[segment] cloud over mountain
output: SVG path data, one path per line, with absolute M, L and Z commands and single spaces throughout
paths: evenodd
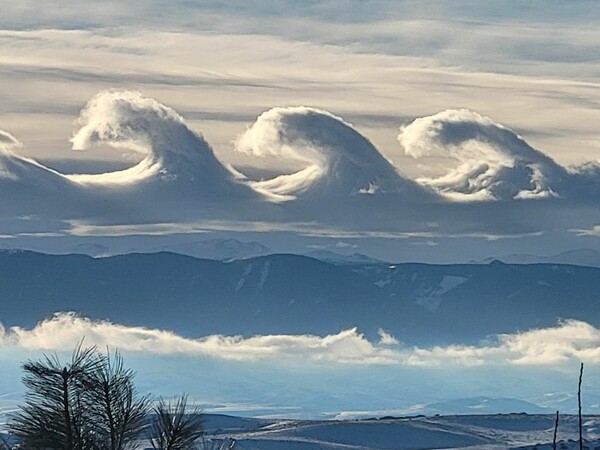
M 21 142 L 9 133 L 4 131 L 0 130 L 0 219 L 7 218 L 12 221 L 15 216 L 33 214 L 45 215 L 56 211 L 58 204 L 65 203 L 64 211 L 68 210 L 69 205 L 73 206 L 76 200 L 74 196 L 76 193 L 74 184 L 61 174 L 43 165 L 32 159 L 19 155 L 18 151 L 22 146 Z M 2 228 L 7 228 L 7 224 L 2 223 Z
M 15 236 L 24 221 L 16 218 L 27 217 L 28 227 L 37 232 L 74 234 L 72 223 L 93 231 L 95 226 L 117 226 L 116 229 L 136 233 L 136 227 L 163 229 L 165 224 L 174 224 L 177 233 L 190 227 L 194 230 L 288 231 L 293 233 L 334 236 L 352 235 L 357 237 L 420 237 L 538 236 L 545 233 L 539 217 L 547 217 L 547 226 L 561 229 L 574 239 L 573 229 L 586 229 L 598 223 L 599 218 L 594 200 L 600 194 L 600 168 L 594 162 L 571 170 L 531 147 L 517 134 L 488 118 L 467 110 L 450 110 L 419 119 L 402 128 L 399 140 L 408 156 L 423 159 L 432 154 L 456 160 L 459 164 L 440 177 L 408 179 L 364 136 L 350 124 L 328 112 L 310 107 L 275 107 L 261 114 L 249 128 L 236 139 L 234 149 L 255 158 L 268 157 L 279 161 L 281 169 L 289 162 L 305 166 L 299 170 L 259 181 L 249 179 L 216 156 L 208 142 L 186 122 L 178 112 L 136 91 L 108 90 L 94 96 L 83 109 L 71 141 L 74 150 L 84 151 L 97 146 L 95 151 L 110 151 L 110 147 L 141 155 L 141 161 L 125 169 L 101 173 L 62 173 L 19 154 L 20 142 L 8 132 L 0 133 L 0 234 Z M 568 213 L 569 223 L 565 224 L 565 209 L 583 207 L 576 216 Z M 28 226 L 37 219 L 41 226 Z
M 27 183 L 35 185 L 44 184 L 59 183 L 61 176 L 56 172 L 36 162 L 35 160 L 21 156 L 16 151 L 22 147 L 22 143 L 16 138 L 6 131 L 0 130 L 0 186 L 4 185 L 6 189 L 9 183 Z

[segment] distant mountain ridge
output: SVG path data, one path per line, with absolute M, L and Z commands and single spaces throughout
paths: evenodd
M 199 239 L 180 242 L 171 243 L 173 244 L 150 247 L 146 250 L 133 250 L 126 252 L 116 252 L 106 245 L 91 242 L 78 245 L 72 248 L 70 253 L 81 254 L 96 257 L 114 256 L 119 254 L 134 253 L 148 253 L 171 252 L 198 258 L 220 260 L 228 260 L 241 259 L 266 255 L 274 253 L 270 248 L 258 242 L 254 241 L 246 242 L 230 238 L 222 238 L 220 239 Z M 65 252 L 60 252 L 60 254 L 65 254 Z
M 95 259 L 84 255 L 48 255 L 24 251 L 2 251 L 0 255 L 0 320 L 5 326 L 20 325 L 31 326 L 39 320 L 57 311 L 74 311 L 93 318 L 108 319 L 127 325 L 138 325 L 171 330 L 190 336 L 202 336 L 212 334 L 238 334 L 307 333 L 324 335 L 355 326 L 370 337 L 377 338 L 378 327 L 385 329 L 406 343 L 435 343 L 479 340 L 489 335 L 554 325 L 561 319 L 579 319 L 600 327 L 600 269 L 558 264 L 511 265 L 498 262 L 487 265 L 462 264 L 458 265 L 396 264 L 335 265 L 304 256 L 278 254 L 228 262 L 195 258 L 171 253 L 133 254 Z
M 498 257 L 492 257 L 477 261 L 471 261 L 472 263 L 481 264 L 488 264 L 495 260 L 510 264 L 529 264 L 542 263 L 565 264 L 593 267 L 600 267 L 600 252 L 592 249 L 583 248 L 568 251 L 552 256 L 539 256 L 528 254 L 515 254 Z
M 155 252 L 165 251 L 172 252 L 199 258 L 219 260 L 231 260 L 248 258 L 267 255 L 274 253 L 270 248 L 256 241 L 247 242 L 243 242 L 236 239 L 226 238 L 228 239 L 215 239 L 197 240 L 154 248 Z
M 387 262 L 360 253 L 344 254 L 339 253 L 328 250 L 315 250 L 304 255 L 309 257 L 334 264 L 347 265 L 377 264 L 383 264 Z

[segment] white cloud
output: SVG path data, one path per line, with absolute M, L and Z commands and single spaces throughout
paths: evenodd
M 356 249 L 358 245 L 343 241 L 338 241 L 335 245 L 336 248 L 343 249 Z
M 446 233 L 441 231 L 397 230 L 384 231 L 375 229 L 355 230 L 338 227 L 330 227 L 318 222 L 271 221 L 217 220 L 204 220 L 189 222 L 184 221 L 176 222 L 127 223 L 99 224 L 84 220 L 67 220 L 68 226 L 63 229 L 63 234 L 77 236 L 125 236 L 136 235 L 159 236 L 178 234 L 192 234 L 216 231 L 247 232 L 291 232 L 308 237 L 344 239 L 395 239 L 410 240 L 410 245 L 438 246 L 437 242 L 419 240 L 428 238 L 473 239 L 489 241 L 516 240 L 543 236 L 545 231 L 535 231 L 523 233 L 462 232 L 452 233 Z M 330 244 L 324 245 L 308 245 L 309 248 L 331 248 Z M 351 244 L 357 248 L 359 244 Z
M 22 143 L 20 142 L 13 136 L 10 133 L 0 130 L 0 149 L 5 151 L 22 146 Z
M 290 107 L 286 108 L 274 108 L 260 115 L 252 126 L 237 139 L 235 146 L 238 152 L 258 157 L 272 156 L 304 163 L 307 167 L 290 175 L 282 175 L 273 179 L 252 183 L 257 190 L 287 199 L 310 195 L 321 196 L 335 195 L 340 196 L 355 195 L 365 192 L 373 193 L 370 187 L 377 186 L 377 192 L 405 192 L 417 196 L 419 191 L 412 181 L 402 177 L 389 161 L 385 159 L 371 143 L 348 123 L 326 111 L 305 107 Z
M 381 328 L 377 330 L 380 337 L 380 339 L 379 343 L 383 345 L 398 345 L 400 342 L 392 335 Z
M 530 366 L 556 366 L 573 361 L 583 361 L 587 364 L 600 364 L 600 330 L 584 322 L 572 320 L 561 322 L 557 326 L 498 336 L 496 342 L 477 345 L 452 345 L 423 348 L 402 346 L 396 338 L 383 330 L 379 330 L 380 343 L 371 342 L 355 328 L 325 336 L 303 335 L 272 335 L 247 337 L 214 335 L 197 339 L 185 338 L 168 331 L 119 325 L 106 321 L 96 321 L 64 313 L 42 321 L 32 329 L 14 327 L 8 330 L 2 329 L 0 335 L 0 345 L 40 351 L 70 351 L 83 337 L 88 345 L 116 347 L 126 352 L 139 352 L 151 354 L 172 354 L 240 361 L 270 360 L 275 361 L 299 361 L 307 359 L 317 362 L 342 364 L 397 365 L 430 367 L 445 366 L 479 366 L 483 365 Z
M 596 225 L 592 227 L 587 229 L 571 229 L 570 231 L 575 234 L 579 236 L 600 236 L 600 225 Z
M 457 161 L 459 165 L 438 178 L 420 178 L 418 181 L 433 188 L 450 199 L 478 201 L 504 199 L 545 198 L 559 196 L 563 179 L 567 177 L 567 171 L 545 155 L 530 147 L 519 135 L 488 118 L 474 112 L 464 110 L 447 110 L 432 116 L 417 119 L 409 125 L 402 127 L 398 139 L 406 154 L 414 158 L 421 158 L 425 156 L 447 156 Z
M 355 329 L 346 330 L 336 334 L 322 337 L 307 335 L 275 335 L 244 338 L 235 336 L 209 336 L 199 339 L 188 339 L 167 331 L 117 325 L 106 321 L 94 321 L 69 314 L 59 314 L 40 323 L 31 330 L 15 327 L 3 332 L 0 341 L 4 346 L 16 346 L 31 350 L 57 351 L 72 349 L 84 336 L 86 344 L 92 345 L 116 347 L 124 351 L 164 354 L 181 354 L 231 360 L 248 361 L 271 359 L 285 359 L 308 358 L 317 361 L 335 362 L 347 364 L 389 364 L 393 362 L 393 352 L 374 345 Z
M 74 150 L 83 150 L 101 143 L 141 153 L 145 158 L 134 167 L 121 171 L 96 175 L 67 175 L 69 179 L 78 183 L 103 187 L 113 184 L 135 184 L 151 178 L 158 178 L 170 181 L 181 179 L 195 182 L 199 191 L 204 184 L 204 189 L 233 190 L 229 185 L 235 184 L 234 176 L 215 157 L 211 148 L 202 137 L 188 128 L 183 118 L 176 112 L 153 99 L 143 96 L 140 92 L 111 90 L 102 92 L 93 97 L 82 111 L 78 123 L 80 127 L 71 140 Z

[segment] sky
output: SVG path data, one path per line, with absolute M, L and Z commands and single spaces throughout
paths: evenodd
M 115 252 L 179 248 L 189 240 L 230 237 L 261 242 L 275 251 L 304 253 L 316 249 L 363 253 L 390 261 L 461 262 L 517 253 L 548 255 L 580 248 L 600 249 L 600 32 L 600 3 L 594 0 L 536 0 L 528 2 L 465 0 L 188 1 L 2 1 L 0 7 L 0 247 L 64 252 L 96 243 Z M 19 397 L 18 362 L 46 351 L 68 352 L 84 333 L 92 344 L 121 346 L 140 374 L 143 390 L 169 394 L 185 388 L 213 410 L 259 415 L 350 416 L 366 411 L 409 413 L 419 403 L 480 395 L 516 397 L 551 409 L 572 401 L 571 390 L 580 358 L 590 362 L 592 374 L 597 372 L 599 331 L 589 324 L 567 321 L 553 328 L 500 337 L 470 347 L 457 343 L 435 348 L 407 348 L 382 329 L 381 342 L 370 342 L 355 329 L 328 336 L 205 337 L 195 341 L 160 330 L 132 329 L 108 322 L 96 323 L 66 315 L 47 320 L 32 329 L 1 330 L 0 341 L 1 368 L 0 405 Z M 163 368 L 181 368 L 171 379 Z
M 6 2 L 0 19 L 1 129 L 0 190 L 5 192 L 0 223 L 4 247 L 42 248 L 49 237 L 86 235 L 89 240 L 116 234 L 147 234 L 159 227 L 164 235 L 225 231 L 247 240 L 254 231 L 277 251 L 301 251 L 310 245 L 327 245 L 327 239 L 353 238 L 359 251 L 385 259 L 454 262 L 520 252 L 547 255 L 582 247 L 598 248 L 600 174 L 598 34 L 594 32 L 600 11 L 596 1 L 532 2 L 515 8 L 511 2 L 439 1 L 201 2 L 197 1 L 105 3 L 68 0 L 50 8 L 45 1 Z M 308 237 L 297 246 L 280 246 L 271 233 Z M 325 243 L 308 242 L 318 234 Z

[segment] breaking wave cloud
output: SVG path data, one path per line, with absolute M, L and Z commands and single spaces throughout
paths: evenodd
M 71 142 L 74 150 L 82 151 L 98 145 L 134 152 L 142 156 L 141 161 L 126 169 L 99 174 L 61 173 L 19 153 L 22 144 L 5 130 L 0 132 L 0 206 L 4 217 L 43 217 L 66 221 L 82 219 L 102 224 L 158 223 L 175 220 L 219 220 L 279 223 L 314 223 L 322 221 L 362 231 L 388 231 L 423 232 L 423 224 L 434 223 L 453 232 L 477 232 L 489 225 L 479 223 L 480 212 L 475 209 L 466 210 L 459 205 L 504 202 L 533 205 L 541 200 L 548 202 L 590 203 L 600 192 L 600 168 L 595 162 L 578 168 L 566 168 L 529 146 L 522 137 L 488 118 L 467 110 L 450 110 L 419 119 L 402 128 L 398 139 L 407 155 L 418 158 L 434 155 L 453 159 L 457 164 L 440 177 L 409 179 L 353 126 L 327 111 L 306 107 L 273 108 L 263 113 L 233 142 L 234 150 L 257 158 L 268 157 L 305 165 L 295 172 L 258 181 L 252 180 L 216 157 L 209 143 L 174 110 L 138 92 L 111 90 L 96 94 L 82 110 Z M 532 232 L 531 222 L 515 230 L 516 221 L 507 217 L 505 226 L 494 224 L 498 234 Z M 569 228 L 588 228 L 596 224 L 597 216 Z
M 412 181 L 400 175 L 396 168 L 362 135 L 342 119 L 326 111 L 304 107 L 289 107 L 287 108 L 274 108 L 260 115 L 256 121 L 236 142 L 236 150 L 257 157 L 271 156 L 298 161 L 307 164 L 306 168 L 290 175 L 284 175 L 268 180 L 251 183 L 258 191 L 288 199 L 304 196 L 376 194 L 380 192 L 403 192 L 415 195 L 419 192 L 417 185 Z
M 199 135 L 188 128 L 184 120 L 178 113 L 154 100 L 143 96 L 140 92 L 106 91 L 93 97 L 82 111 L 78 122 L 80 127 L 71 140 L 74 150 L 84 150 L 94 145 L 103 144 L 135 151 L 143 155 L 144 159 L 136 165 L 126 170 L 95 175 L 66 175 L 69 179 L 80 184 L 102 186 L 136 184 L 156 178 L 165 181 L 179 181 L 196 183 L 198 189 L 221 190 L 226 191 L 235 181 L 235 174 L 226 168 L 215 156 L 209 144 Z
M 419 178 L 418 182 L 433 189 L 448 199 L 460 201 L 480 201 L 518 199 L 538 199 L 542 198 L 584 196 L 590 194 L 583 185 L 589 180 L 593 165 L 569 171 L 544 154 L 529 146 L 523 138 L 509 129 L 489 118 L 468 110 L 446 110 L 435 115 L 417 119 L 407 126 L 402 127 L 398 139 L 406 154 L 414 158 L 421 158 L 425 156 L 447 156 L 459 164 L 438 178 Z M 598 189 L 598 178 L 595 182 Z

